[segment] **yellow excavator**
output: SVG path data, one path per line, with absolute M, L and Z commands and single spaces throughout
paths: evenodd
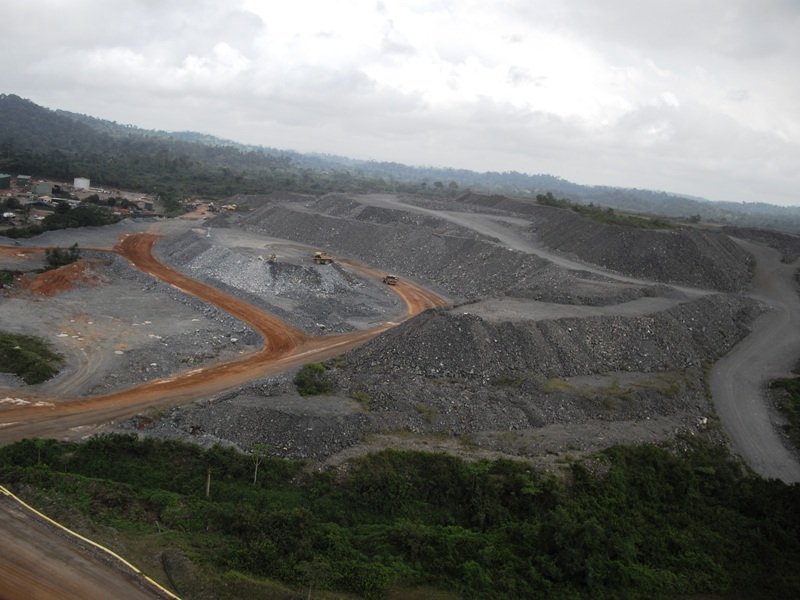
M 334 258 L 323 252 L 319 251 L 314 253 L 314 263 L 319 264 L 329 264 L 333 262 Z

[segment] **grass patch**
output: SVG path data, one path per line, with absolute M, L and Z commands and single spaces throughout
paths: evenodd
M 438 414 L 435 408 L 429 406 L 424 404 L 416 404 L 415 408 L 419 414 L 420 413 L 425 421 L 432 424 L 435 420 Z
M 566 199 L 557 199 L 549 192 L 545 194 L 539 194 L 536 199 L 539 204 L 572 210 L 589 219 L 599 223 L 643 229 L 660 230 L 674 229 L 673 223 L 662 217 L 654 217 L 633 213 L 620 213 L 611 208 L 605 208 L 591 204 L 587 205 L 575 204 Z
M 496 377 L 492 379 L 491 384 L 496 386 L 503 387 L 519 387 L 523 384 L 526 379 L 526 376 L 522 374 L 518 374 L 514 375 L 501 375 Z
M 347 365 L 347 359 L 345 355 L 338 355 L 329 359 L 325 363 L 325 367 L 329 369 L 338 368 L 345 368 Z
M 773 381 L 770 385 L 770 389 L 775 390 L 777 408 L 786 419 L 788 423 L 784 428 L 793 446 L 800 449 L 800 377 L 784 378 Z
M 371 400 L 372 400 L 370 394 L 364 391 L 355 391 L 350 394 L 350 398 L 360 403 L 365 410 L 370 410 Z
M 576 391 L 576 388 L 566 380 L 561 378 L 552 377 L 546 380 L 543 387 L 544 393 L 562 393 Z
M 635 384 L 633 387 L 643 389 L 651 389 L 655 390 L 664 397 L 672 399 L 680 395 L 684 391 L 683 380 L 679 375 L 672 373 L 662 373 L 657 375 L 654 379 L 650 379 L 644 382 Z
M 632 396 L 632 389 L 621 386 L 617 380 L 614 380 L 611 385 L 601 388 L 600 392 L 603 398 L 604 406 L 607 399 L 615 409 L 619 400 L 630 400 Z
M 17 375 L 26 383 L 30 385 L 44 382 L 56 375 L 64 359 L 43 340 L 36 337 L 0 332 L 0 371 Z

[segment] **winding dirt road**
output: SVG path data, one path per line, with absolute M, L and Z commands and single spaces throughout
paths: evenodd
M 149 382 L 131 389 L 103 396 L 81 399 L 37 398 L 48 403 L 46 407 L 30 406 L 0 411 L 0 445 L 26 437 L 79 438 L 91 433 L 100 425 L 137 413 L 146 408 L 177 404 L 210 395 L 311 361 L 323 360 L 360 345 L 389 328 L 431 307 L 446 305 L 442 298 L 408 281 L 391 288 L 406 302 L 406 314 L 396 322 L 345 335 L 317 337 L 306 335 L 273 316 L 231 296 L 186 277 L 155 259 L 151 251 L 159 236 L 145 233 L 125 235 L 114 249 L 140 269 L 186 292 L 215 305 L 252 326 L 267 341 L 262 349 L 243 358 L 181 373 L 173 377 Z M 130 600 L 167 597 L 151 586 L 144 586 L 141 580 L 85 551 L 44 522 L 3 497 L 0 503 L 0 597 L 11 600 L 38 598 L 107 598 L 111 589 L 115 598 Z M 350 261 L 339 261 L 370 278 L 380 280 L 384 273 Z
M 391 289 L 405 301 L 408 310 L 398 321 L 385 323 L 370 329 L 347 334 L 327 336 L 310 336 L 295 329 L 276 317 L 234 297 L 187 277 L 160 262 L 153 256 L 152 249 L 160 236 L 148 233 L 126 234 L 114 249 L 141 270 L 218 307 L 248 324 L 261 334 L 266 341 L 262 349 L 240 359 L 223 362 L 205 368 L 186 371 L 171 377 L 151 381 L 130 389 L 102 396 L 68 400 L 60 398 L 34 398 L 46 402 L 48 406 L 26 406 L 0 411 L 0 445 L 27 437 L 70 439 L 85 437 L 100 425 L 136 414 L 148 408 L 175 405 L 210 396 L 253 380 L 281 372 L 308 362 L 326 359 L 361 345 L 382 332 L 427 309 L 447 304 L 441 297 L 406 280 Z M 349 261 L 339 261 L 368 277 L 379 281 L 383 276 L 383 272 Z
M 785 447 L 775 429 L 767 402 L 764 397 L 765 389 L 769 382 L 781 377 L 791 376 L 792 368 L 800 355 L 800 305 L 795 277 L 797 265 L 782 263 L 778 251 L 763 246 L 738 240 L 740 244 L 757 259 L 752 295 L 770 305 L 772 310 L 758 318 L 753 324 L 752 333 L 715 364 L 710 377 L 711 390 L 720 419 L 734 446 L 754 471 L 766 478 L 780 479 L 787 483 L 800 482 L 800 464 Z

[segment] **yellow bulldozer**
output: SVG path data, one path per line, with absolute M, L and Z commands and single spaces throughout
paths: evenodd
M 383 279 L 383 282 L 388 285 L 397 285 L 398 281 L 398 277 L 394 275 L 390 274 L 386 274 Z
M 319 264 L 329 264 L 333 262 L 335 258 L 323 252 L 319 251 L 314 253 L 314 263 Z

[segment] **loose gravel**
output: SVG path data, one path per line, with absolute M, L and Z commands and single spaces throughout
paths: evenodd
M 384 434 L 426 436 L 447 434 L 487 451 L 521 455 L 575 447 L 586 452 L 621 440 L 627 443 L 672 437 L 681 432 L 703 433 L 713 412 L 704 388 L 704 366 L 742 339 L 765 306 L 736 293 L 748 285 L 752 264 L 750 256 L 720 233 L 690 230 L 640 231 L 590 223 L 576 214 L 506 198 L 469 195 L 437 207 L 529 218 L 528 239 L 620 273 L 661 282 L 652 284 L 621 283 L 602 275 L 566 269 L 537 256 L 518 251 L 445 219 L 360 203 L 357 196 L 329 195 L 320 198 L 283 193 L 266 197 L 236 197 L 237 202 L 253 211 L 215 220 L 209 239 L 194 231 L 165 240 L 158 248 L 163 258 L 186 273 L 247 297 L 306 330 L 344 331 L 397 309 L 378 291 L 343 270 L 315 268 L 287 250 L 287 259 L 269 267 L 253 252 L 267 252 L 269 244 L 255 251 L 213 243 L 213 227 L 235 229 L 271 240 L 289 240 L 334 252 L 415 280 L 449 297 L 457 307 L 429 311 L 391 330 L 328 365 L 327 376 L 337 385 L 334 396 L 301 399 L 291 382 L 292 372 L 158 415 L 141 415 L 122 426 L 149 435 L 188 439 L 204 444 L 222 443 L 245 449 L 255 443 L 269 443 L 275 456 L 332 460 Z M 612 306 L 640 298 L 672 298 L 669 308 L 648 314 L 534 319 L 521 314 L 497 314 L 491 321 L 470 312 L 471 302 L 491 303 L 493 296 L 584 306 Z M 691 298 L 668 287 L 676 283 L 727 292 Z

